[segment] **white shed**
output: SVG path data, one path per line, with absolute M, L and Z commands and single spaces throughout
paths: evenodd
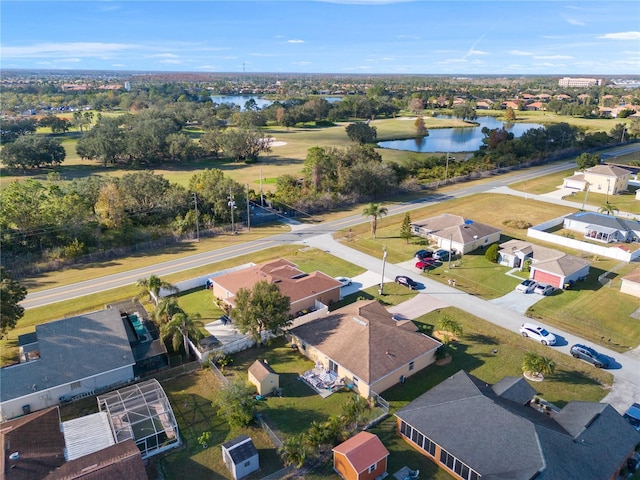
M 240 435 L 234 439 L 224 443 L 222 446 L 223 461 L 232 474 L 234 479 L 238 480 L 246 476 L 259 469 L 259 459 L 258 452 L 251 438 L 245 435 Z

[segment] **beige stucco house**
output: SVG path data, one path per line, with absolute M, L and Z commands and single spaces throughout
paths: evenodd
M 607 194 L 612 195 L 619 194 L 627 190 L 631 172 L 621 167 L 603 164 L 592 167 L 587 169 L 582 172 L 575 172 L 572 176 L 564 178 L 563 183 L 563 187 L 580 191 L 589 191 L 595 193 Z
M 234 271 L 208 279 L 213 291 L 213 296 L 221 300 L 231 308 L 235 308 L 235 295 L 241 289 L 252 289 L 255 284 L 260 281 L 265 281 L 277 284 L 281 293 L 290 298 L 290 314 L 295 315 L 301 312 L 316 310 L 318 301 L 324 305 L 328 305 L 340 299 L 341 282 L 321 272 L 317 271 L 308 274 L 302 271 L 293 263 L 284 259 L 279 259 L 273 261 Z
M 501 230 L 494 227 L 470 220 L 458 215 L 450 214 L 444 214 L 437 216 L 428 218 L 417 221 L 411 223 L 412 233 L 419 236 L 426 238 L 430 241 L 437 244 L 439 248 L 456 251 L 465 254 L 484 246 L 497 242 L 500 238 Z
M 315 362 L 323 365 L 326 370 L 334 372 L 362 396 L 367 398 L 374 393 L 380 393 L 433 363 L 435 359 L 435 353 L 441 343 L 417 330 L 416 326 L 409 320 L 398 321 L 377 301 L 362 300 L 341 308 L 322 318 L 317 319 L 290 330 L 292 344 L 297 345 L 299 351 Z

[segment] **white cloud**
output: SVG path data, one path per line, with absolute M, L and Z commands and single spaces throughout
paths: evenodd
M 310 65 L 312 63 L 308 61 L 298 61 L 296 62 L 292 62 L 292 64 L 302 66 L 306 65 Z
M 581 21 L 576 19 L 568 18 L 567 21 L 570 24 L 578 26 L 585 26 L 585 23 Z
M 278 55 L 270 53 L 250 53 L 249 56 L 262 57 L 274 57 L 278 56 Z
M 111 65 L 113 67 L 123 67 L 127 66 L 124 64 L 116 63 Z
M 182 62 L 181 60 L 175 59 L 163 59 L 165 60 L 160 60 L 159 64 L 160 63 L 167 64 L 181 64 Z
M 534 55 L 533 53 L 525 51 L 517 50 L 512 50 L 508 52 L 512 55 L 521 56 L 530 56 Z
M 291 39 L 286 42 L 289 43 L 296 44 L 305 43 L 305 41 L 303 40 L 295 39 Z
M 53 61 L 56 63 L 78 63 L 82 61 L 80 58 L 60 58 Z
M 572 59 L 575 57 L 564 55 L 537 55 L 533 56 L 534 59 L 545 60 L 565 60 Z
M 71 43 L 42 43 L 26 46 L 2 46 L 1 52 L 3 58 L 14 58 L 19 57 L 26 58 L 60 56 L 64 56 L 73 55 L 77 57 L 82 57 L 102 55 L 139 48 L 139 45 L 114 43 L 84 42 L 73 42 Z
M 169 53 L 164 53 L 160 54 L 155 54 L 150 57 L 154 58 L 179 58 L 179 56 L 175 54 Z
M 640 40 L 640 31 L 629 31 L 627 32 L 609 33 L 595 37 L 598 38 L 617 40 Z
M 470 50 L 468 54 L 471 55 L 488 55 L 489 53 L 484 51 L 478 50 Z

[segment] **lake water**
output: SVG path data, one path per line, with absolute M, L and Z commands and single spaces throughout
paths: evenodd
M 212 102 L 219 104 L 225 103 L 229 103 L 237 105 L 242 109 L 244 109 L 246 102 L 252 99 L 255 101 L 257 106 L 261 109 L 267 107 L 273 103 L 271 100 L 268 100 L 259 96 L 249 95 L 220 95 L 216 96 L 210 96 Z M 341 97 L 322 97 L 330 103 L 332 103 L 341 100 Z
M 514 133 L 515 137 L 519 137 L 529 129 L 543 127 L 539 124 L 527 123 L 506 123 L 499 119 L 489 116 L 480 116 L 474 121 L 480 124 L 476 127 L 469 127 L 438 129 L 429 130 L 429 136 L 419 139 L 392 140 L 378 142 L 378 146 L 382 148 L 418 152 L 469 152 L 477 150 L 482 144 L 483 135 L 482 128 L 486 127 L 490 129 L 505 127 L 507 131 Z M 453 118 L 446 116 L 438 116 L 435 118 Z

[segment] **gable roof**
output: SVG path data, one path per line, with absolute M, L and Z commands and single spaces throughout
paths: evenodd
M 371 384 L 412 361 L 440 347 L 440 342 L 418 332 L 413 322 L 396 322 L 391 315 L 379 302 L 362 300 L 339 309 L 326 316 L 294 328 L 290 332 L 314 347 L 367 383 Z
M 101 310 L 51 322 L 37 325 L 36 330 L 40 359 L 2 368 L 0 372 L 0 401 L 3 402 L 57 386 L 92 377 L 108 371 L 134 365 L 135 362 L 124 325 L 117 308 L 108 308 Z
M 397 412 L 396 416 L 412 426 L 481 475 L 484 479 L 549 480 L 561 478 L 579 478 L 583 480 L 595 480 L 611 478 L 640 439 L 640 435 L 610 405 L 590 402 L 571 402 L 560 412 L 551 417 L 510 398 L 509 392 L 518 382 L 507 381 L 512 387 L 507 389 L 493 387 L 464 371 L 459 371 Z M 503 391 L 503 396 L 497 395 L 496 391 Z
M 600 175 L 609 176 L 622 177 L 631 173 L 630 171 L 620 167 L 606 164 L 598 165 L 586 169 L 585 173 Z
M 265 362 L 258 359 L 251 365 L 248 371 L 251 375 L 259 381 L 263 380 L 273 373 L 277 375 L 275 371 Z
M 228 452 L 234 464 L 237 465 L 259 454 L 251 438 L 244 434 L 222 444 L 222 448 Z
M 44 478 L 49 472 L 61 466 L 65 461 L 65 443 L 63 435 L 60 429 L 60 419 L 58 407 L 52 407 L 16 419 L 7 421 L 0 425 L 0 439 L 3 449 L 2 456 L 0 456 L 0 477 L 7 480 L 35 480 Z M 16 451 L 20 455 L 16 463 L 9 456 Z M 19 464 L 20 468 L 10 468 L 14 464 Z
M 231 272 L 209 279 L 234 295 L 241 289 L 251 289 L 258 281 L 266 281 L 277 284 L 281 293 L 290 298 L 291 303 L 334 289 L 338 289 L 342 286 L 338 281 L 321 272 L 317 271 L 307 274 L 298 269 L 296 265 L 289 261 L 281 258 L 273 261 Z M 233 298 L 224 299 L 233 303 Z
M 623 277 L 622 279 L 628 282 L 631 282 L 640 284 L 640 268 L 637 268 L 631 272 Z
M 362 431 L 343 442 L 334 448 L 333 451 L 344 455 L 357 473 L 360 473 L 366 470 L 372 465 L 377 463 L 389 455 L 389 452 L 377 436 L 367 431 Z
M 466 219 L 462 216 L 450 214 L 444 214 L 412 222 L 412 225 L 420 228 L 426 230 L 428 234 L 452 240 L 457 243 L 465 244 L 470 243 L 478 238 L 482 238 L 502 231 L 492 226 Z
M 534 261 L 533 268 L 558 275 L 567 276 L 582 269 L 586 266 L 591 265 L 588 261 L 579 257 L 567 254 L 558 250 L 552 249 L 521 240 L 513 239 L 499 245 L 500 251 L 515 255 L 518 251 L 526 256 L 530 254 Z

